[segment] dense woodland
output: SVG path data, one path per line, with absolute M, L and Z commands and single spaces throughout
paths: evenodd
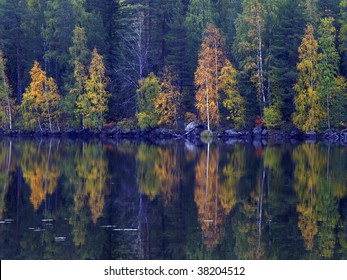
M 305 132 L 344 129 L 347 125 L 347 0 L 122 0 L 0 0 L 0 125 L 4 130 L 57 131 L 71 129 L 88 129 L 96 131 L 115 124 L 121 129 L 146 128 L 159 126 L 179 129 L 191 121 L 199 120 L 207 125 L 208 130 L 233 127 L 240 130 L 265 125 L 270 128 L 277 127 L 284 129 L 293 125 Z

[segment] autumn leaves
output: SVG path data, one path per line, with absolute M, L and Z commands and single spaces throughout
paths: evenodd
M 76 118 L 80 118 L 82 123 L 82 129 L 86 128 L 94 130 L 101 130 L 104 123 L 104 118 L 108 108 L 108 94 L 106 91 L 106 87 L 108 80 L 105 74 L 105 65 L 104 67 L 102 56 L 94 49 L 89 69 L 89 76 L 82 63 L 76 60 L 74 73 L 75 81 L 75 87 L 69 92 L 75 94 L 75 100 L 73 100 L 75 107 L 75 112 Z M 47 129 L 50 132 L 60 131 L 59 123 L 61 100 L 55 80 L 46 76 L 46 72 L 44 71 L 36 60 L 30 73 L 31 77 L 31 83 L 24 94 L 21 109 L 25 129 L 34 130 L 38 129 L 42 132 Z

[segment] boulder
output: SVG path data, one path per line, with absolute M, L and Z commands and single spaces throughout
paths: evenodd
M 260 127 L 255 127 L 252 132 L 253 137 L 257 139 L 260 139 L 262 136 L 262 128 Z
M 297 130 L 295 129 L 291 131 L 289 135 L 291 139 L 292 138 L 298 138 L 300 136 L 300 132 Z
M 263 137 L 266 137 L 268 134 L 268 130 L 267 129 L 263 129 L 261 133 Z
M 236 138 L 240 138 L 242 135 L 242 133 L 238 132 L 237 131 L 233 129 L 228 129 L 230 130 L 226 130 L 222 135 L 227 137 Z
M 194 121 L 190 123 L 185 127 L 185 131 L 187 132 L 192 131 L 198 129 L 204 130 L 206 129 L 205 125 L 201 124 L 200 122 Z
M 310 139 L 317 139 L 317 133 L 313 131 L 309 131 L 311 132 L 307 132 L 305 135 L 305 138 Z

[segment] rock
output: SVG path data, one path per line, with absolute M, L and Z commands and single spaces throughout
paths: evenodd
M 196 121 L 194 121 L 190 123 L 185 127 L 185 131 L 188 132 L 196 129 L 200 129 L 204 130 L 206 127 L 202 124 Z
M 298 138 L 300 136 L 300 132 L 297 130 L 295 129 L 291 131 L 289 135 L 291 139 L 292 138 Z
M 251 133 L 250 131 L 243 131 L 245 132 L 241 132 L 243 140 L 244 139 L 249 139 L 247 140 L 251 139 L 252 134 Z
M 305 135 L 306 138 L 311 139 L 317 139 L 317 133 L 313 131 L 309 132 L 308 131 Z
M 347 130 L 342 130 L 340 133 L 340 141 L 343 142 L 347 142 Z
M 230 130 L 226 130 L 222 135 L 223 136 L 234 138 L 240 138 L 242 135 L 242 133 L 238 132 L 237 131 L 233 129 L 228 129 Z
M 268 135 L 268 130 L 267 129 L 263 129 L 261 134 L 262 134 L 263 137 Z
M 255 127 L 252 132 L 253 137 L 257 139 L 260 139 L 262 136 L 262 128 L 260 127 Z

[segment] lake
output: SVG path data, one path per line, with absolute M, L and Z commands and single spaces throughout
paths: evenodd
M 176 141 L 153 145 L 146 143 L 56 139 L 2 139 L 0 143 L 0 259 L 7 259 L 203 259 L 347 259 L 347 146 L 319 143 L 284 144 L 272 146 L 257 146 L 239 143 L 231 144 L 216 143 L 195 145 L 189 142 Z

